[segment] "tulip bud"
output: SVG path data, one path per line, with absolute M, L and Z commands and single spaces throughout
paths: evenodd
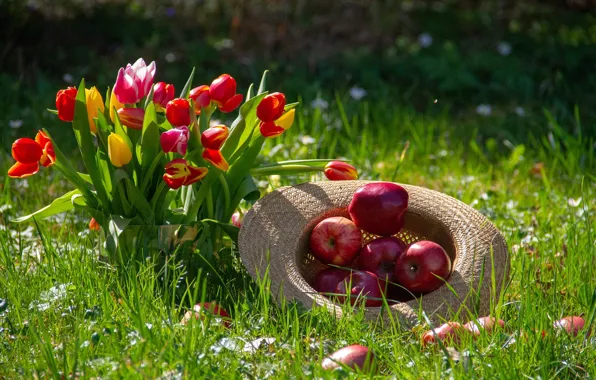
M 28 138 L 20 138 L 13 143 L 11 152 L 14 159 L 18 162 L 25 164 L 37 163 L 41 158 L 43 154 L 43 150 L 41 146 L 35 140 Z
M 191 123 L 189 110 L 190 106 L 188 100 L 180 98 L 176 98 L 167 103 L 166 110 L 166 117 L 170 124 L 176 127 L 183 126 L 187 126 Z
M 137 130 L 142 130 L 145 112 L 143 108 L 122 108 L 117 111 L 121 124 L 129 128 Z
M 229 165 L 219 150 L 204 149 L 202 156 L 204 159 L 220 170 L 225 171 L 229 170 Z
M 194 102 L 196 114 L 200 114 L 201 108 L 205 108 L 210 106 L 211 100 L 209 93 L 210 88 L 206 85 L 202 85 L 194 88 L 190 91 L 189 96 Z
M 94 119 L 97 118 L 100 112 L 103 113 L 105 107 L 103 99 L 96 87 L 92 87 L 91 89 L 85 89 L 86 99 L 86 103 L 88 116 L 88 120 L 91 132 L 91 133 L 95 134 L 97 129 L 95 123 Z
M 325 166 L 324 173 L 326 177 L 330 180 L 354 180 L 358 178 L 358 174 L 356 168 L 349 164 L 345 162 L 337 161 L 331 161 Z
M 56 157 L 51 140 L 49 138 L 44 132 L 40 130 L 37 134 L 35 140 L 39 145 L 42 149 L 42 156 L 40 159 L 40 163 L 45 167 L 51 166 L 56 161 Z
M 116 167 L 121 167 L 129 163 L 132 159 L 132 153 L 128 145 L 121 136 L 114 133 L 111 133 L 108 137 L 108 155 L 112 164 Z
M 211 127 L 204 131 L 201 136 L 201 143 L 205 148 L 215 150 L 219 150 L 227 138 L 229 134 L 229 129 L 224 125 L 218 125 Z
M 160 144 L 164 153 L 175 152 L 183 156 L 186 154 L 189 135 L 189 129 L 185 126 L 174 128 L 162 133 L 160 137 Z
M 264 122 L 270 122 L 274 121 L 278 119 L 282 116 L 286 103 L 285 94 L 277 92 L 268 95 L 263 98 L 257 107 L 256 113 L 259 119 Z
M 124 107 L 124 104 L 120 103 L 117 98 L 114 92 L 114 91 L 111 92 L 110 103 L 110 118 L 115 124 L 115 112 L 116 112 Z
M 216 103 L 221 112 L 228 113 L 232 111 L 238 107 L 242 101 L 243 97 L 241 94 L 236 94 L 236 82 L 233 77 L 227 74 L 223 74 L 214 80 L 209 87 L 209 98 Z
M 153 102 L 160 107 L 165 108 L 168 102 L 174 99 L 175 95 L 175 87 L 171 84 L 167 84 L 164 82 L 159 82 L 154 85 L 154 91 Z
M 241 228 L 242 222 L 244 217 L 245 216 L 238 211 L 233 214 L 231 219 L 233 225 L 239 228 Z
M 58 117 L 63 121 L 72 122 L 74 118 L 74 114 L 76 99 L 77 89 L 74 87 L 67 87 L 69 88 L 58 91 L 56 98 L 56 106 L 58 113 Z
M 99 231 L 101 227 L 100 226 L 94 218 L 92 218 L 89 223 L 89 229 L 93 231 Z

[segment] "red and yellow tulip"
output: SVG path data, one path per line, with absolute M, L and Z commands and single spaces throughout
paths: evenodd
M 165 173 L 163 178 L 167 186 L 172 189 L 177 189 L 183 186 L 187 186 L 199 181 L 205 177 L 208 172 L 208 168 L 202 167 L 195 167 L 189 164 L 187 160 L 180 158 L 170 161 L 165 167 Z
M 56 96 L 56 106 L 58 113 L 58 117 L 63 121 L 72 122 L 74 118 L 74 114 L 77 91 L 76 87 L 69 87 L 66 89 L 59 90 Z
M 11 152 L 13 157 L 17 162 L 8 170 L 8 176 L 12 178 L 24 178 L 32 175 L 38 172 L 40 163 L 45 167 L 52 165 L 56 160 L 56 158 L 51 140 L 40 130 L 35 139 L 25 138 L 20 138 L 13 143 Z
M 215 125 L 205 130 L 201 135 L 201 143 L 203 147 L 207 149 L 218 150 L 220 149 L 228 137 L 229 135 L 229 130 L 227 126 L 223 125 Z
M 229 165 L 223 156 L 220 150 L 204 149 L 202 155 L 203 158 L 215 167 L 223 171 L 227 171 L 229 169 Z
M 330 180 L 355 180 L 359 177 L 355 167 L 345 162 L 339 161 L 331 161 L 325 166 L 324 173 L 326 177 Z
M 142 130 L 145 113 L 144 109 L 140 108 L 122 108 L 117 111 L 121 124 L 129 128 L 137 130 Z

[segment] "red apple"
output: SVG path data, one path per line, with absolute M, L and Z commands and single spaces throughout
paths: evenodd
M 437 339 L 448 344 L 455 343 L 459 342 L 460 335 L 467 331 L 460 323 L 456 322 L 448 322 L 444 324 L 433 330 L 430 330 L 424 333 L 422 337 L 422 345 L 426 346 L 437 342 Z
M 486 331 L 487 333 L 491 333 L 494 329 L 496 323 L 501 328 L 505 327 L 504 321 L 500 319 L 497 320 L 493 317 L 482 317 L 475 320 L 467 322 L 463 327 L 469 331 L 476 337 L 480 335 L 482 330 Z
M 360 251 L 358 258 L 358 263 L 359 269 L 371 272 L 375 274 L 380 278 L 394 283 L 394 272 L 396 260 L 406 251 L 407 245 L 400 240 L 394 237 L 382 237 L 374 240 L 365 245 Z
M 381 306 L 383 303 L 382 299 L 384 289 L 386 284 L 384 280 L 379 279 L 376 275 L 370 272 L 362 271 L 355 271 L 338 284 L 335 293 L 339 294 L 337 297 L 339 302 L 345 302 L 345 296 L 340 296 L 350 293 L 350 302 L 353 306 L 357 301 L 361 302 L 365 300 L 365 306 L 370 307 L 374 307 Z
M 443 248 L 439 245 L 430 241 L 419 241 L 409 246 L 404 254 L 397 259 L 394 272 L 396 281 L 414 293 L 420 292 L 425 293 L 433 291 L 440 287 L 448 277 L 451 271 L 451 260 Z
M 349 271 L 337 268 L 328 268 L 317 274 L 313 287 L 316 291 L 327 295 L 335 293 L 335 290 L 340 282 L 350 275 Z
M 342 365 L 348 366 L 350 368 L 355 369 L 357 368 L 363 371 L 367 372 L 374 369 L 374 354 L 367 347 L 359 345 L 352 345 L 343 348 L 335 352 L 323 360 L 322 364 L 322 368 L 326 370 L 332 370 L 338 368 Z
M 352 263 L 357 255 L 362 245 L 362 237 L 361 230 L 349 219 L 342 217 L 331 217 L 323 220 L 315 226 L 310 236 L 310 251 L 320 262 L 327 264 L 332 264 L 340 266 L 346 266 Z
M 567 316 L 555 322 L 553 326 L 556 330 L 564 331 L 576 337 L 585 326 L 585 322 L 583 318 L 578 316 Z
M 348 209 L 351 218 L 357 226 L 363 230 L 373 234 L 384 236 L 388 236 L 396 234 L 403 228 L 404 222 L 404 215 L 407 209 L 408 203 L 408 193 L 404 188 L 396 184 L 388 182 L 378 182 L 365 185 L 359 188 L 354 194 Z

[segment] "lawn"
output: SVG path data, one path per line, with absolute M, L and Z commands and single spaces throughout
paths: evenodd
M 1 174 L 0 245 L 0 377 L 5 378 L 297 378 L 364 378 L 371 375 L 345 370 L 326 372 L 319 365 L 324 357 L 343 346 L 356 343 L 369 346 L 379 360 L 378 376 L 398 378 L 596 378 L 596 338 L 555 333 L 553 322 L 568 315 L 582 315 L 591 326 L 596 322 L 596 201 L 596 138 L 593 110 L 583 106 L 592 90 L 573 75 L 555 82 L 561 92 L 547 92 L 540 101 L 532 101 L 532 93 L 540 85 L 533 82 L 525 97 L 513 92 L 524 86 L 509 83 L 516 104 L 488 88 L 480 101 L 471 100 L 476 84 L 454 92 L 437 85 L 438 101 L 419 83 L 411 87 L 413 93 L 392 97 L 395 89 L 389 82 L 383 84 L 383 67 L 367 68 L 364 58 L 358 84 L 368 92 L 361 98 L 338 80 L 314 84 L 323 74 L 301 72 L 288 79 L 288 69 L 272 70 L 273 81 L 301 101 L 293 127 L 278 138 L 268 140 L 262 154 L 266 160 L 347 157 L 358 169 L 361 179 L 385 180 L 417 185 L 443 192 L 479 210 L 499 228 L 508 242 L 512 274 L 490 313 L 506 321 L 506 331 L 465 340 L 446 349 L 421 347 L 420 335 L 430 327 L 423 321 L 412 329 L 365 320 L 359 308 L 337 320 L 327 310 L 273 299 L 267 278 L 256 281 L 245 272 L 236 251 L 218 272 L 201 275 L 176 303 L 176 284 L 162 286 L 149 263 L 117 271 L 100 259 L 100 233 L 88 229 L 89 215 L 69 212 L 37 223 L 13 224 L 10 219 L 32 212 L 71 189 L 52 168 L 20 181 Z M 34 83 L 13 80 L 12 74 L 1 75 L 3 121 L 2 174 L 12 165 L 8 144 L 44 125 L 59 138 L 74 161 L 79 160 L 70 127 L 44 110 L 51 107 L 55 92 L 65 84 L 40 71 Z M 229 311 L 233 321 L 229 330 L 215 319 L 181 324 L 181 319 L 190 306 L 201 301 L 217 301 Z M 285 185 L 326 180 L 322 175 L 257 178 L 262 194 Z M 90 74 L 100 85 L 110 85 L 118 68 L 126 63 L 97 57 L 102 74 Z M 510 71 L 522 78 L 537 76 L 541 68 L 515 70 L 522 60 L 512 52 Z M 407 58 L 405 66 L 430 60 L 447 54 L 438 45 L 435 51 Z M 452 318 L 463 323 L 475 317 L 463 311 Z M 199 74 L 197 81 L 208 81 L 214 68 L 207 63 L 209 74 Z M 230 75 L 236 69 L 248 77 L 242 66 L 229 65 Z M 186 62 L 173 65 L 172 73 L 186 68 Z M 385 87 L 379 89 L 367 84 L 366 77 Z M 486 64 L 497 71 L 501 61 Z M 406 77 L 397 77 L 401 90 Z M 467 62 L 464 55 L 457 62 Z

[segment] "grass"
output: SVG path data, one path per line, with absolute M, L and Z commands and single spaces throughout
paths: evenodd
M 361 178 L 391 180 L 423 186 L 447 193 L 478 209 L 493 221 L 506 237 L 511 257 L 511 279 L 492 312 L 506 321 L 509 330 L 474 341 L 466 340 L 449 350 L 423 349 L 418 340 L 427 326 L 423 322 L 411 331 L 366 321 L 358 309 L 338 321 L 323 309 L 310 309 L 290 302 L 274 303 L 266 278 L 254 282 L 237 262 L 226 269 L 223 283 L 213 277 L 201 276 L 178 306 L 172 301 L 173 287 L 158 284 L 150 263 L 142 263 L 138 269 L 117 273 L 97 259 L 98 233 L 86 231 L 87 216 L 74 213 L 35 225 L 21 226 L 9 224 L 9 220 L 46 204 L 52 196 L 67 190 L 64 182 L 49 169 L 27 180 L 4 180 L 0 240 L 0 296 L 7 304 L 0 310 L 0 377 L 13 378 L 51 377 L 176 378 L 361 378 L 365 375 L 348 371 L 324 372 L 319 365 L 325 355 L 353 342 L 369 346 L 379 358 L 379 375 L 401 378 L 596 378 L 594 339 L 553 334 L 552 322 L 566 315 L 582 315 L 592 323 L 596 307 L 596 234 L 593 223 L 596 214 L 595 141 L 581 132 L 587 128 L 577 118 L 572 125 L 558 125 L 548 114 L 533 122 L 551 123 L 551 134 L 535 135 L 528 133 L 524 145 L 504 139 L 479 138 L 490 118 L 455 123 L 449 113 L 431 110 L 423 114 L 385 102 L 357 101 L 340 97 L 325 110 L 302 106 L 295 126 L 281 137 L 268 142 L 264 154 L 266 159 L 330 157 L 348 157 L 359 168 Z M 234 322 L 228 331 L 215 320 L 179 325 L 189 304 L 216 299 L 231 313 Z M 261 178 L 263 191 L 322 177 L 303 176 L 288 178 Z M 469 316 L 462 312 L 460 322 L 467 322 Z M 544 338 L 532 330 L 548 332 Z M 3 174 L 10 162 L 3 162 Z

